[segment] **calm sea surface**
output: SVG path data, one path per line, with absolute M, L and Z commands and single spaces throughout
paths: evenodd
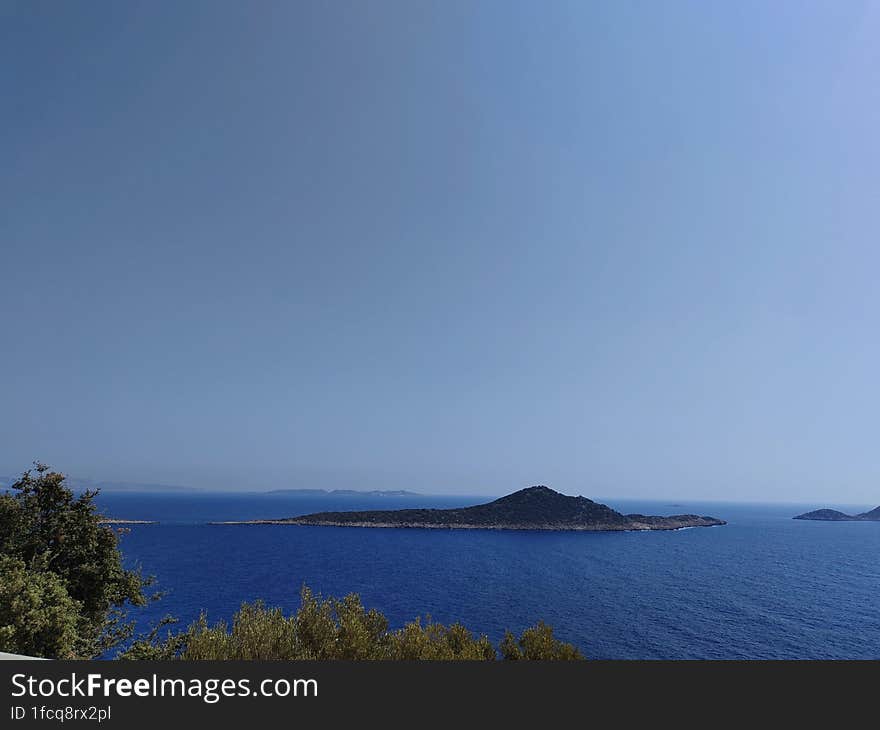
M 126 561 L 157 577 L 167 596 L 135 614 L 142 630 L 167 613 L 189 623 L 205 608 L 211 621 L 230 618 L 241 603 L 261 598 L 293 612 L 298 605 L 298 589 L 304 583 L 327 596 L 359 592 L 366 606 L 381 609 L 395 627 L 425 613 L 444 623 L 457 621 L 497 641 L 506 629 L 518 631 L 541 618 L 555 627 L 558 636 L 577 645 L 590 658 L 639 659 L 880 658 L 880 523 L 824 523 L 791 520 L 792 515 L 822 505 L 782 505 L 606 501 L 620 511 L 659 514 L 694 512 L 728 519 L 728 526 L 645 533 L 587 533 L 345 528 L 276 526 L 210 526 L 207 521 L 291 516 L 326 509 L 376 509 L 424 506 L 449 507 L 485 502 L 486 498 L 444 497 L 385 498 L 231 494 L 106 494 L 98 498 L 107 515 L 122 518 L 160 520 L 158 525 L 135 526 L 121 539 Z

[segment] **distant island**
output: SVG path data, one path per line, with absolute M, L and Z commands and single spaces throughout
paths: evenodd
M 604 531 L 665 530 L 723 525 L 727 522 L 713 517 L 685 514 L 667 516 L 625 515 L 607 506 L 581 496 L 575 497 L 564 495 L 545 486 L 532 486 L 488 503 L 470 507 L 450 509 L 417 509 L 323 512 L 288 518 L 215 523 L 220 524 L 331 526 L 389 528 L 480 529 Z
M 346 489 L 336 489 L 332 490 L 318 489 L 277 489 L 266 492 L 266 494 L 279 495 L 320 496 L 364 496 L 387 497 L 399 497 L 422 496 L 418 493 L 404 490 L 370 490 L 366 491 Z
M 124 519 L 117 518 L 100 518 L 97 524 L 108 525 L 134 525 L 157 524 L 159 522 L 152 520 Z
M 824 508 L 812 511 L 793 517 L 793 519 L 800 520 L 827 521 L 880 521 L 880 505 L 876 508 L 867 512 L 854 515 L 850 515 L 837 510 Z

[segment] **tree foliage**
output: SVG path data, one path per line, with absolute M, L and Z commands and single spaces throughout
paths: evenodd
M 69 595 L 62 580 L 56 574 L 44 569 L 29 569 L 27 564 L 21 559 L 0 555 L 0 649 L 31 655 L 45 656 L 65 659 L 74 657 L 77 634 L 76 618 L 80 607 Z
M 65 476 L 37 462 L 33 469 L 25 472 L 0 499 L 0 650 L 53 658 L 92 658 L 131 635 L 131 625 L 124 621 L 125 606 L 146 604 L 144 589 L 150 583 L 137 571 L 124 569 L 118 545 L 118 532 L 101 523 L 94 499 L 98 491 L 86 491 L 77 497 L 65 484 Z
M 204 614 L 185 631 L 180 633 L 168 632 L 161 640 L 155 631 L 148 637 L 139 640 L 119 656 L 129 659 L 239 660 L 496 660 L 499 653 L 485 635 L 477 636 L 460 624 L 444 625 L 428 618 L 423 622 L 418 619 L 397 630 L 390 630 L 386 617 L 374 609 L 366 610 L 357 594 L 351 594 L 342 599 L 320 597 L 306 587 L 302 587 L 300 608 L 293 616 L 285 616 L 280 608 L 268 608 L 261 602 L 243 604 L 230 624 L 221 621 L 210 626 Z M 576 648 L 555 638 L 552 629 L 543 622 L 523 632 L 519 640 L 508 633 L 500 648 L 502 659 L 583 659 Z

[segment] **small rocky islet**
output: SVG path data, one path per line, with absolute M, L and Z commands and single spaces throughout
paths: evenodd
M 98 524 L 103 525 L 153 525 L 158 524 L 158 521 L 153 520 L 133 519 L 124 519 L 107 517 L 103 517 L 98 520 Z
M 724 525 L 726 521 L 713 517 L 688 514 L 661 516 L 622 513 L 582 496 L 567 496 L 545 486 L 533 486 L 513 493 L 488 503 L 469 507 L 450 509 L 412 509 L 322 512 L 287 518 L 212 523 L 212 524 L 281 525 L 394 528 L 537 530 L 600 531 L 633 531 L 666 530 Z

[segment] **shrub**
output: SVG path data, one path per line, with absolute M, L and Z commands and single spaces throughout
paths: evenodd
M 395 631 L 390 631 L 386 617 L 374 609 L 366 610 L 357 594 L 351 594 L 340 600 L 332 597 L 324 599 L 303 586 L 300 609 L 287 618 L 279 608 L 268 608 L 261 602 L 243 605 L 233 618 L 231 626 L 222 621 L 210 626 L 204 614 L 184 632 L 176 634 L 169 632 L 159 641 L 156 629 L 148 636 L 137 641 L 119 657 L 125 659 L 177 658 L 187 660 L 479 660 L 496 660 L 499 654 L 486 636 L 477 636 L 460 624 L 444 625 L 428 619 L 423 623 L 418 619 Z M 583 659 L 577 649 L 553 637 L 552 629 L 542 622 L 524 631 L 518 640 L 508 632 L 500 648 L 503 659 Z
M 553 634 L 553 629 L 540 620 L 536 626 L 526 629 L 518 639 L 507 631 L 499 647 L 504 660 L 578 660 L 583 658 L 579 651 L 572 645 L 556 639 Z

